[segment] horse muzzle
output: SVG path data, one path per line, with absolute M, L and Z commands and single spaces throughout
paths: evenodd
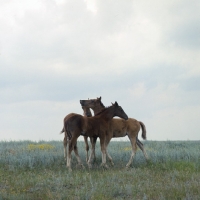
M 124 118 L 124 120 L 128 120 L 128 116 L 126 115 Z
M 83 107 L 84 105 L 84 100 L 80 100 L 80 103 Z

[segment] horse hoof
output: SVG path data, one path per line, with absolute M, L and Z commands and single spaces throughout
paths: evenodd
M 103 164 L 102 162 L 101 167 L 102 167 L 106 169 L 108 169 L 109 168 L 107 164 Z
M 72 169 L 70 168 L 67 169 L 69 170 L 67 171 L 72 172 Z
M 80 165 L 82 169 L 85 169 L 85 166 L 82 164 Z
M 148 159 L 145 161 L 149 164 L 152 162 L 150 161 L 152 160 Z
M 88 164 L 88 168 L 91 169 L 92 167 L 92 166 L 89 162 Z
M 81 163 L 82 164 L 77 164 L 76 167 L 79 168 L 85 169 L 85 166 Z

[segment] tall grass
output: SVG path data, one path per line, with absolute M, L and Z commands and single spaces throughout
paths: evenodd
M 101 168 L 101 152 L 98 142 L 96 146 L 96 155 L 97 159 L 90 171 L 87 167 L 86 162 L 85 144 L 82 142 L 78 142 L 79 154 L 86 168 L 82 170 L 76 166 L 77 162 L 75 156 L 73 156 L 72 163 L 73 172 L 70 174 L 66 168 L 66 162 L 64 161 L 62 141 L 40 142 L 27 141 L 13 142 L 15 141 L 5 142 L 0 142 L 0 199 L 199 199 L 200 193 L 200 141 L 165 141 L 161 142 L 155 141 L 145 141 L 144 146 L 151 161 L 147 162 L 139 148 L 130 169 L 126 171 L 125 166 L 130 157 L 131 151 L 131 146 L 129 142 L 111 142 L 108 149 L 109 152 L 113 158 L 115 165 L 107 170 Z

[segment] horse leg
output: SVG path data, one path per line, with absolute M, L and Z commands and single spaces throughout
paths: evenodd
M 78 166 L 79 164 L 83 169 L 84 167 L 84 165 L 82 163 L 79 155 L 78 152 L 77 141 L 76 144 L 74 146 L 74 152 L 78 162 Z
M 90 137 L 90 141 L 92 146 L 92 152 L 91 153 L 93 161 L 95 161 L 96 160 L 95 147 L 97 139 L 97 137 Z
M 139 148 L 142 150 L 143 143 L 138 139 L 138 135 L 136 138 L 136 142 Z
M 105 136 L 100 138 L 100 142 L 102 154 L 102 162 L 101 166 L 104 167 L 108 168 L 108 167 L 106 163 L 106 147 L 105 142 L 106 144 L 105 138 L 106 140 Z
M 136 145 L 136 138 L 135 137 L 131 137 L 128 135 L 129 138 L 131 142 L 132 147 L 132 151 L 130 159 L 126 166 L 127 168 L 130 167 L 131 164 L 136 153 L 137 146 Z
M 89 158 L 88 155 L 89 147 L 87 138 L 89 137 L 85 136 L 84 135 L 84 139 L 86 146 L 86 161 L 87 163 Z
M 148 162 L 149 159 L 148 156 L 144 148 L 143 144 L 138 138 L 137 136 L 136 141 L 136 142 L 138 146 L 142 151 L 144 155 L 144 156 Z
M 71 166 L 71 153 L 74 148 L 76 144 L 77 140 L 78 137 L 72 136 L 71 140 L 70 140 L 68 145 L 67 160 L 67 168 L 70 170 L 68 171 L 72 171 Z
M 94 155 L 94 147 L 93 149 L 94 138 L 92 137 L 90 137 L 90 142 L 92 147 L 89 158 L 87 162 L 88 162 L 89 168 L 91 168 L 91 163 L 93 159 Z
M 67 137 L 64 137 L 63 141 L 64 149 L 64 158 L 66 161 L 67 157 L 67 144 L 68 140 L 67 142 Z
M 94 141 L 93 139 L 95 138 L 90 137 L 90 141 L 92 145 L 92 149 L 88 160 L 87 163 L 89 168 L 92 168 L 92 163 L 91 165 L 94 155 L 94 147 L 95 149 L 94 145 L 93 147 Z
M 66 167 L 70 170 L 68 171 L 72 171 L 71 166 L 71 153 L 73 148 L 72 147 L 72 143 L 73 142 L 69 141 L 67 155 L 67 162 Z
M 114 163 L 111 156 L 109 154 L 107 150 L 107 147 L 111 139 L 112 138 L 108 137 L 110 138 L 106 137 L 106 154 L 108 158 L 111 163 L 112 166 L 114 166 Z
M 92 146 L 92 148 L 88 162 L 88 165 L 90 169 L 92 167 L 91 162 L 92 164 L 92 161 L 96 160 L 95 150 L 96 140 L 97 142 L 97 137 L 90 137 L 90 141 Z

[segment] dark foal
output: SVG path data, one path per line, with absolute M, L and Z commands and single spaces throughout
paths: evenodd
M 85 117 L 81 115 L 74 115 L 67 119 L 64 123 L 65 137 L 69 137 L 68 143 L 67 162 L 67 166 L 71 171 L 71 153 L 75 146 L 77 142 L 78 137 L 81 135 L 92 137 L 98 137 L 100 138 L 100 142 L 102 154 L 102 164 L 100 165 L 107 167 L 106 162 L 106 135 L 110 134 L 111 130 L 110 129 L 110 123 L 113 118 L 113 117 L 117 116 L 122 118 L 126 120 L 128 119 L 128 117 L 121 107 L 122 106 L 119 106 L 117 102 L 111 106 L 107 108 L 106 108 L 94 117 Z M 91 159 L 89 159 L 88 164 L 90 168 L 91 166 Z M 82 165 L 81 161 L 79 156 L 78 161 L 81 166 Z
M 142 151 L 147 161 L 148 159 L 148 157 L 143 145 L 138 138 L 138 134 L 141 126 L 142 130 L 142 138 L 145 139 L 146 139 L 146 129 L 145 125 L 141 122 L 136 120 L 137 119 L 129 118 L 128 120 L 118 119 L 112 119 L 111 122 L 111 127 L 112 131 L 110 132 L 111 134 L 106 136 L 106 145 L 108 145 L 108 144 L 112 138 L 121 137 L 125 137 L 126 135 L 129 137 L 132 147 L 132 153 L 129 161 L 126 166 L 129 167 L 132 162 L 133 159 L 137 148 L 136 143 Z M 95 114 L 95 111 L 98 112 L 103 109 L 104 109 L 104 106 L 101 101 L 101 97 L 94 100 L 95 99 L 84 100 L 80 100 L 81 105 L 87 107 L 87 108 L 91 108 L 94 112 Z M 95 154 L 95 144 L 93 144 L 92 153 L 91 151 L 90 160 Z M 108 157 L 112 164 L 113 164 L 111 156 L 106 152 Z M 95 142 L 95 141 L 96 140 L 92 141 Z

